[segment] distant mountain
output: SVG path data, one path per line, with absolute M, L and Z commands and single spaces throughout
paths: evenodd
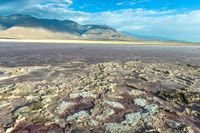
M 178 41 L 174 39 L 173 39 L 160 36 L 148 35 L 143 35 L 131 33 L 125 31 L 121 31 L 121 33 L 125 34 L 123 35 L 131 36 L 140 40 L 155 41 Z
M 5 16 L 7 17 L 1 16 L 0 19 L 0 38 L 10 38 L 31 39 L 81 39 L 102 40 L 133 40 L 134 38 L 124 35 L 113 28 L 105 25 L 82 25 L 70 20 L 64 20 L 62 21 L 54 19 L 40 19 L 27 15 L 23 15 L 17 14 L 15 15 Z

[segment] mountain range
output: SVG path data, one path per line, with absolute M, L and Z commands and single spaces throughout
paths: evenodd
M 41 19 L 33 17 L 28 15 L 24 15 L 16 14 L 17 15 L 4 16 L 0 16 L 0 38 L 21 39 L 77 39 L 98 40 L 135 40 L 135 38 L 123 34 L 119 32 L 113 28 L 106 25 L 82 25 L 76 22 L 70 20 L 66 20 L 48 19 Z

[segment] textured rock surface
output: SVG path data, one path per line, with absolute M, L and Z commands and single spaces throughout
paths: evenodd
M 174 63 L 160 63 L 135 61 L 123 62 L 112 62 L 92 64 L 88 64 L 82 61 L 72 61 L 54 66 L 52 65 L 47 66 L 27 67 L 0 67 L 0 132 L 13 133 L 37 133 L 41 132 L 48 133 L 74 133 L 106 132 L 110 133 L 155 132 L 167 133 L 171 132 L 190 133 L 196 133 L 200 132 L 200 94 L 199 90 L 200 86 L 200 67 Z

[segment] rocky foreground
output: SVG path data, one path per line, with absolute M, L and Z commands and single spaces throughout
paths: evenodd
M 139 61 L 98 63 L 96 64 L 89 64 L 79 61 L 73 61 L 57 65 L 26 67 L 0 67 L 0 133 L 15 133 L 90 133 L 131 133 L 135 132 L 158 133 L 200 133 L 200 66 L 185 65 L 176 63 L 151 63 Z

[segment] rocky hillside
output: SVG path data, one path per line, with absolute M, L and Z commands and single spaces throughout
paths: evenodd
M 70 20 L 64 20 L 62 21 L 54 19 L 39 19 L 31 16 L 25 15 L 13 15 L 5 17 L 0 17 L 0 38 L 10 38 L 31 39 L 82 39 L 103 40 L 132 40 L 133 38 L 128 37 L 124 35 L 123 35 L 114 29 L 108 26 L 104 25 L 82 25 Z

